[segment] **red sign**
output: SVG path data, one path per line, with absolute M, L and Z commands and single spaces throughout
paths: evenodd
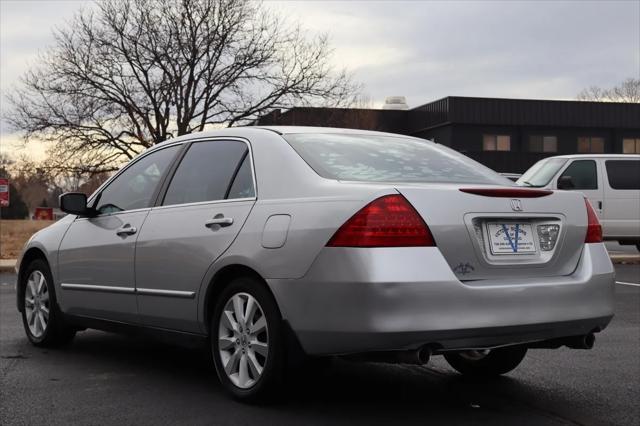
M 9 186 L 9 180 L 4 178 L 0 178 L 0 207 L 8 207 L 10 203 Z
M 34 217 L 35 220 L 52 220 L 54 219 L 53 212 L 53 208 L 49 207 L 36 207 Z

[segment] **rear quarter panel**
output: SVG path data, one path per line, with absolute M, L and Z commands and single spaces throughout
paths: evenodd
M 391 185 L 344 183 L 323 178 L 316 174 L 281 136 L 262 131 L 249 138 L 253 150 L 257 189 L 257 201 L 237 237 L 228 250 L 213 263 L 204 276 L 199 294 L 199 317 L 204 328 L 204 316 L 207 290 L 217 272 L 230 265 L 241 265 L 249 267 L 266 279 L 295 279 L 304 276 L 321 250 L 337 229 L 357 211 L 375 198 L 397 192 Z M 263 243 L 263 234 L 268 218 L 274 215 L 289 215 L 290 219 L 284 244 L 278 248 L 264 248 Z
M 380 196 L 396 192 L 392 185 L 387 185 L 343 183 L 321 177 L 315 173 L 282 137 L 275 133 L 261 131 L 249 139 L 252 147 L 257 187 L 257 201 L 242 229 L 231 247 L 219 260 L 220 265 L 228 263 L 230 258 L 247 260 L 264 278 L 299 278 L 304 274 L 317 254 L 337 229 L 350 217 L 370 201 Z M 291 217 L 285 244 L 279 248 L 265 248 L 262 244 L 264 228 L 268 218 L 273 215 L 287 215 Z

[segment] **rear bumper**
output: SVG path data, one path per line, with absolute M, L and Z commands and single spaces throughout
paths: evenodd
M 378 248 L 374 249 L 324 248 L 307 274 L 301 279 L 268 280 L 285 320 L 289 322 L 305 351 L 310 354 L 342 354 L 375 351 L 415 349 L 428 343 L 446 349 L 495 346 L 531 342 L 584 334 L 604 329 L 613 315 L 614 295 L 614 270 L 603 244 L 586 244 L 575 272 L 568 276 L 534 279 L 459 281 L 437 248 Z

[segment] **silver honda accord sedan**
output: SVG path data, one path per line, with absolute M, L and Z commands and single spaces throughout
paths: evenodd
M 19 263 L 17 303 L 28 339 L 37 346 L 54 346 L 70 341 L 80 329 L 92 328 L 116 331 L 145 332 L 186 342 L 208 343 L 221 384 L 237 399 L 257 399 L 270 395 L 281 386 L 294 360 L 336 356 L 394 362 L 425 364 L 431 355 L 442 355 L 460 373 L 486 377 L 512 371 L 531 348 L 592 348 L 595 333 L 604 329 L 613 316 L 614 271 L 604 246 L 598 217 L 581 193 L 519 188 L 493 171 L 448 148 L 426 140 L 386 133 L 311 127 L 250 127 L 225 129 L 180 137 L 154 146 L 130 162 L 89 197 L 75 192 L 60 196 L 61 209 L 70 215 L 34 235 L 26 244 Z

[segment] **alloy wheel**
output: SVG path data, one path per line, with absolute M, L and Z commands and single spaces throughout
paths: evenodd
M 263 373 L 267 361 L 269 345 L 268 325 L 263 309 L 255 298 L 247 293 L 235 293 L 226 303 L 219 320 L 218 341 L 218 349 L 221 361 L 226 375 L 235 386 L 244 389 L 250 388 L 259 380 Z
M 48 285 L 44 274 L 38 270 L 34 270 L 29 276 L 27 282 L 25 292 L 24 302 L 27 324 L 32 335 L 36 338 L 40 338 L 45 334 L 49 322 L 50 308 L 50 302 Z

